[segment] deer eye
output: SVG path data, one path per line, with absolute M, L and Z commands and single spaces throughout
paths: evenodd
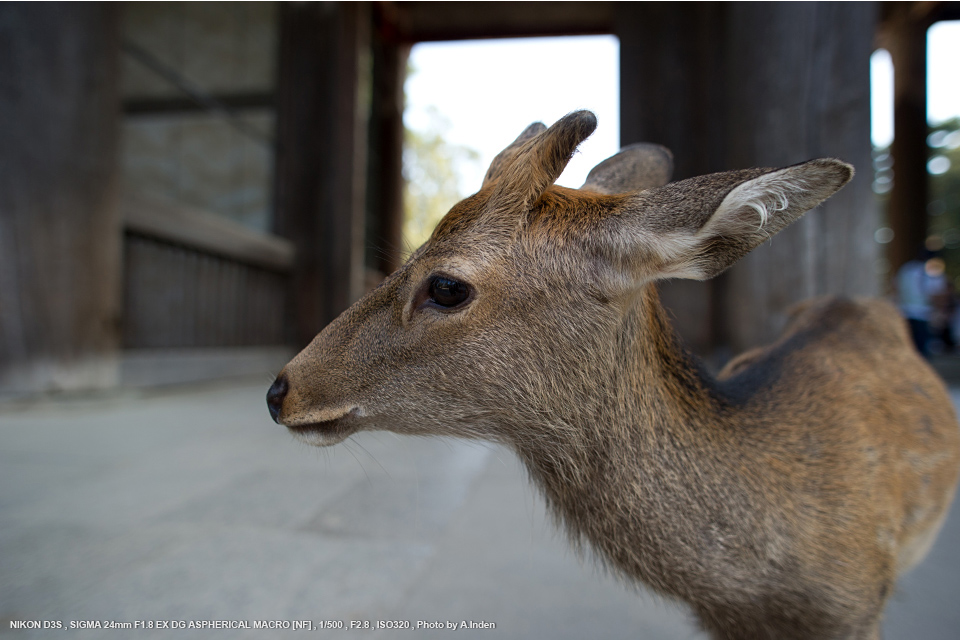
M 442 276 L 434 276 L 430 281 L 428 289 L 429 300 L 439 306 L 445 308 L 453 308 L 465 302 L 470 296 L 471 290 L 467 284 Z

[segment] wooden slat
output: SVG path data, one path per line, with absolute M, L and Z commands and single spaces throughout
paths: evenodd
M 131 349 L 255 346 L 283 344 L 287 341 L 284 332 L 290 276 L 274 271 L 134 234 L 128 233 L 125 238 L 125 259 L 123 315 L 123 348 Z

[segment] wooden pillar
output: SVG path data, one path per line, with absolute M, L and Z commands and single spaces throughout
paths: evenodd
M 296 248 L 292 297 L 293 341 L 301 347 L 363 293 L 363 246 L 366 161 L 366 130 L 369 118 L 369 2 L 282 3 L 278 88 L 275 232 L 293 241 Z
M 620 74 L 621 146 L 637 142 L 653 142 L 665 145 L 673 152 L 675 162 L 674 181 L 721 170 L 726 167 L 721 134 L 725 118 L 723 60 L 717 53 L 721 49 L 723 7 L 718 3 L 631 3 L 616 3 L 617 34 L 620 39 Z M 707 354 L 716 342 L 714 281 L 673 280 L 660 283 L 661 300 L 671 312 L 676 326 L 690 348 L 699 354 Z
M 719 3 L 617 3 L 616 23 L 621 53 L 620 70 L 621 146 L 637 142 L 653 142 L 666 145 L 673 150 L 675 163 L 674 179 L 679 180 L 723 169 L 725 160 L 719 137 L 726 115 L 723 100 L 723 58 L 717 54 L 722 45 L 723 6 Z
M 874 231 L 877 221 L 871 185 L 869 114 L 869 57 L 872 50 L 876 7 L 871 3 L 699 3 L 642 5 L 621 14 L 622 131 L 672 148 L 677 156 L 677 179 L 704 172 L 758 166 L 783 167 L 818 156 L 840 157 L 858 167 L 858 176 L 836 196 L 742 260 L 738 265 L 709 285 L 666 285 L 664 299 L 675 310 L 680 330 L 698 351 L 705 342 L 738 350 L 771 340 L 783 326 L 789 306 L 804 298 L 825 293 L 871 294 L 876 292 Z M 624 43 L 633 31 L 647 43 Z M 711 301 L 707 306 L 690 298 Z
M 410 45 L 399 42 L 399 30 L 389 4 L 378 4 L 371 41 L 372 57 L 372 94 L 368 143 L 369 155 L 367 202 L 366 265 L 377 274 L 387 275 L 399 267 L 403 253 L 402 239 L 403 219 L 403 186 L 402 163 L 404 136 L 403 112 L 404 108 L 404 84 Z
M 854 165 L 858 174 L 841 191 L 748 256 L 726 274 L 723 307 L 720 311 L 721 335 L 736 351 L 773 340 L 785 325 L 789 308 L 804 298 L 826 294 L 871 295 L 879 291 L 875 264 L 879 253 L 872 236 L 879 223 L 872 183 L 869 68 L 876 26 L 875 3 L 824 2 L 820 3 L 733 3 L 730 7 L 726 52 L 729 89 L 726 146 L 729 167 L 767 166 L 778 167 L 817 157 L 838 157 Z
M 119 214 L 117 154 L 119 127 L 118 69 L 118 22 L 116 5 L 105 3 L 5 3 L 0 6 L 0 141 L 0 295 L 0 394 L 103 387 L 116 384 L 119 335 L 121 233 Z
M 892 278 L 902 264 L 915 257 L 927 235 L 928 176 L 926 166 L 928 155 L 926 139 L 928 133 L 926 89 L 927 44 L 926 35 L 931 22 L 923 5 L 930 3 L 894 2 L 884 4 L 887 11 L 879 33 L 880 44 L 890 52 L 894 68 L 894 139 L 891 146 L 894 176 L 893 187 L 888 197 L 887 224 L 894 232 L 893 240 L 887 245 L 887 257 L 890 264 L 889 274 Z

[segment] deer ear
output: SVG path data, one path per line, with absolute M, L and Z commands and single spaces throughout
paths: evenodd
M 541 122 L 535 122 L 530 125 L 509 145 L 494 158 L 486 173 L 483 181 L 482 188 L 485 188 L 498 180 L 502 175 L 504 170 L 514 159 L 525 142 L 535 137 L 547 129 L 545 125 Z
M 528 211 L 548 187 L 553 184 L 563 171 L 579 144 L 593 133 L 597 125 L 596 115 L 589 111 L 577 111 L 564 116 L 550 127 L 521 144 L 513 158 L 506 160 L 499 172 L 490 201 L 490 206 L 493 211 L 507 210 L 521 212 Z
M 720 274 L 742 257 L 840 189 L 853 177 L 853 167 L 837 159 L 818 159 L 781 169 L 754 169 L 719 173 L 681 181 L 640 193 L 626 200 L 621 211 L 608 221 L 620 227 L 612 232 L 627 234 L 636 241 L 628 250 L 630 254 L 617 257 L 632 268 L 634 277 L 649 279 L 675 278 L 708 279 Z
M 663 186 L 669 182 L 673 171 L 673 155 L 667 148 L 660 145 L 648 143 L 636 143 L 623 148 L 620 152 L 597 165 L 589 174 L 581 189 L 609 195 L 628 193 Z

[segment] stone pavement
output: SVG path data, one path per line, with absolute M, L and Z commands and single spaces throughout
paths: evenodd
M 285 638 L 305 635 L 294 630 L 11 630 L 11 621 L 70 622 L 230 621 L 295 620 L 493 622 L 496 629 L 456 630 L 457 638 L 640 638 L 648 640 L 702 638 L 680 607 L 631 590 L 567 549 L 513 455 L 500 448 L 456 441 L 362 434 L 333 449 L 319 450 L 301 445 L 268 418 L 263 399 L 268 379 L 151 392 L 125 392 L 107 396 L 0 404 L 0 638 Z M 960 632 L 960 515 L 954 510 L 934 550 L 922 566 L 902 579 L 888 611 L 885 638 L 956 639 Z M 314 637 L 369 639 L 450 635 L 447 630 L 415 633 L 392 630 L 315 630 Z

